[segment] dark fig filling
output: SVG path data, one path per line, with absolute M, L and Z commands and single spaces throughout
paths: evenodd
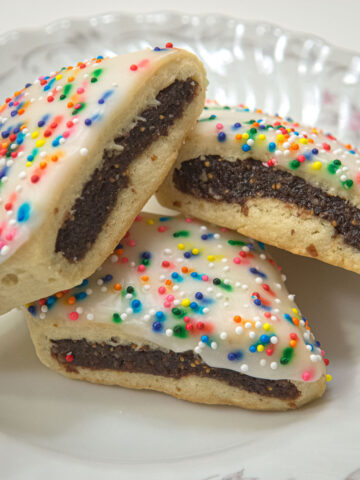
M 113 346 L 106 343 L 89 343 L 85 339 L 77 340 L 63 339 L 61 340 L 51 340 L 52 344 L 51 353 L 53 357 L 69 371 L 77 372 L 76 367 L 86 367 L 94 370 L 105 369 L 135 373 L 143 373 L 179 379 L 188 375 L 195 375 L 201 377 L 218 380 L 228 385 L 265 396 L 285 400 L 294 400 L 299 397 L 300 393 L 294 384 L 287 380 L 270 380 L 253 377 L 227 369 L 210 367 L 203 362 L 200 356 L 188 351 L 182 353 L 166 352 L 159 350 L 153 350 L 146 346 L 138 348 L 135 344 Z
M 96 240 L 117 201 L 119 193 L 129 185 L 128 169 L 131 163 L 159 138 L 168 135 L 170 127 L 182 116 L 185 109 L 195 96 L 198 85 L 193 79 L 189 78 L 184 81 L 177 80 L 166 88 L 160 91 L 156 98 L 157 104 L 147 108 L 139 114 L 140 119 L 125 135 L 116 137 L 113 142 L 123 149 L 105 149 L 103 153 L 102 164 L 96 168 L 88 182 L 84 186 L 82 192 L 75 202 L 69 214 L 58 232 L 55 247 L 55 252 L 61 252 L 70 263 L 83 259 Z
M 303 179 L 286 171 L 271 167 L 264 166 L 261 162 L 251 158 L 243 160 L 229 161 L 217 155 L 208 156 L 195 158 L 182 163 L 179 169 L 175 169 L 173 176 L 173 181 L 177 189 L 182 192 L 205 200 L 238 204 L 242 206 L 245 215 L 247 211 L 246 203 L 249 199 L 257 197 L 277 199 L 286 203 L 293 204 L 331 223 L 334 229 L 334 233 L 341 235 L 345 243 L 360 250 L 360 210 L 354 206 L 348 201 L 338 196 L 329 194 L 319 188 L 312 186 Z M 313 256 L 317 255 L 315 247 L 315 251 L 308 251 Z

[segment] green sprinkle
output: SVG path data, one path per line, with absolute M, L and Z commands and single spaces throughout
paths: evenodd
M 299 168 L 300 164 L 300 162 L 299 161 L 295 159 L 296 160 L 292 160 L 289 164 L 290 168 L 294 170 L 295 169 Z
M 188 237 L 190 236 L 190 232 L 186 230 L 182 230 L 180 231 L 174 232 L 173 237 L 177 238 L 182 237 Z
M 341 161 L 338 159 L 337 159 L 333 161 L 333 164 L 337 166 L 340 166 L 341 165 Z
M 251 128 L 249 131 L 250 135 L 255 135 L 257 133 L 257 129 L 255 128 Z
M 112 315 L 112 319 L 114 323 L 120 323 L 122 321 L 120 316 L 119 313 L 115 313 Z
M 68 84 L 64 87 L 62 95 L 60 97 L 61 100 L 65 99 L 67 97 L 70 92 L 72 88 L 72 85 L 70 84 Z
M 188 336 L 188 332 L 187 332 L 185 327 L 182 325 L 177 325 L 173 328 L 173 332 L 174 336 L 181 338 L 185 338 Z
M 102 74 L 103 70 L 104 69 L 101 68 L 94 70 L 92 73 L 94 77 L 98 77 Z
M 232 246 L 245 246 L 246 244 L 245 242 L 238 240 L 228 240 L 228 244 Z
M 329 164 L 327 168 L 329 173 L 331 174 L 335 174 L 337 170 L 338 170 L 341 165 L 341 161 L 337 159 L 335 160 Z
M 292 347 L 288 347 L 283 350 L 281 355 L 280 362 L 283 365 L 287 365 L 291 360 L 294 354 L 294 350 Z
M 348 179 L 343 182 L 342 183 L 344 189 L 349 190 L 353 185 L 353 180 L 349 179 Z

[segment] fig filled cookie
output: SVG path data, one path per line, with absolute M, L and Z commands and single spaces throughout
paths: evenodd
M 165 48 L 148 49 L 111 58 L 98 57 L 41 77 L 33 85 L 28 84 L 5 102 L 0 108 L 0 286 L 0 313 L 60 290 L 72 287 L 94 272 L 110 253 L 125 233 L 144 204 L 160 185 L 175 159 L 185 134 L 192 128 L 203 107 L 206 77 L 202 64 L 195 56 L 170 44 Z
M 288 118 L 268 115 L 258 110 L 252 111 L 244 107 L 221 107 L 212 102 L 208 102 L 195 129 L 180 152 L 177 162 L 159 192 L 158 199 L 164 205 L 232 229 L 256 239 L 300 255 L 309 256 L 340 267 L 360 273 L 360 154 L 350 145 L 343 145 L 332 136 L 316 128 L 304 127 Z
M 264 246 L 234 232 L 190 218 L 141 214 L 113 253 L 93 275 L 71 290 L 49 296 L 27 306 L 27 319 L 37 355 L 46 366 L 66 376 L 95 383 L 159 391 L 189 401 L 210 404 L 224 404 L 259 410 L 283 410 L 297 408 L 321 396 L 325 389 L 327 359 L 294 301 L 294 295 L 288 295 L 280 269 L 264 250 Z

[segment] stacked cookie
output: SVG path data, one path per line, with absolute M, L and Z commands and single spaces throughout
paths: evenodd
M 69 377 L 98 383 L 161 391 L 194 402 L 234 405 L 253 409 L 284 410 L 300 406 L 324 394 L 327 359 L 301 311 L 287 291 L 281 269 L 268 254 L 262 242 L 274 244 L 303 255 L 309 255 L 358 272 L 357 186 L 353 180 L 357 170 L 355 152 L 315 129 L 306 129 L 290 121 L 241 107 L 231 108 L 208 102 L 203 110 L 207 77 L 199 60 L 188 52 L 167 46 L 111 58 L 99 57 L 53 73 L 15 93 L 1 108 L 1 131 L 0 280 L 0 313 L 25 304 L 29 327 L 38 356 L 45 365 Z M 158 199 L 166 206 L 179 210 L 186 216 L 167 217 L 140 212 L 145 203 L 159 188 Z

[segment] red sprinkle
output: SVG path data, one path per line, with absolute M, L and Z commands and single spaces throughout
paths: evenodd
M 324 150 L 329 151 L 331 150 L 331 146 L 328 144 L 324 142 L 322 145 L 324 149 Z
M 164 226 L 160 226 L 159 228 L 158 226 L 158 230 L 161 234 L 162 233 L 166 231 L 166 227 Z
M 165 46 L 167 48 L 173 48 L 173 43 L 169 42 L 167 42 Z
M 132 71 L 136 71 L 138 68 L 138 66 L 134 64 L 133 63 L 130 67 L 131 72 Z
M 39 175 L 34 174 L 34 175 L 31 176 L 31 182 L 33 183 L 37 183 L 40 179 Z
M 47 101 L 49 102 L 53 102 L 54 101 L 54 97 L 50 95 L 50 96 L 47 97 Z
M 199 321 L 198 323 L 197 321 L 196 327 L 200 330 L 202 330 L 204 327 L 205 326 L 203 322 Z
M 162 263 L 162 266 L 166 268 L 170 266 L 170 265 L 169 261 L 164 260 Z
M 6 203 L 4 206 L 5 210 L 9 211 L 12 210 L 12 203 L 8 202 L 10 203 Z
M 70 363 L 74 360 L 74 356 L 71 354 L 67 354 L 65 358 L 66 360 L 66 362 Z
M 290 337 L 292 340 L 297 340 L 298 338 L 297 334 L 296 333 L 292 333 L 291 332 Z
M 77 319 L 78 321 L 79 315 L 77 312 L 74 311 L 70 313 L 69 316 L 70 320 L 76 321 Z

